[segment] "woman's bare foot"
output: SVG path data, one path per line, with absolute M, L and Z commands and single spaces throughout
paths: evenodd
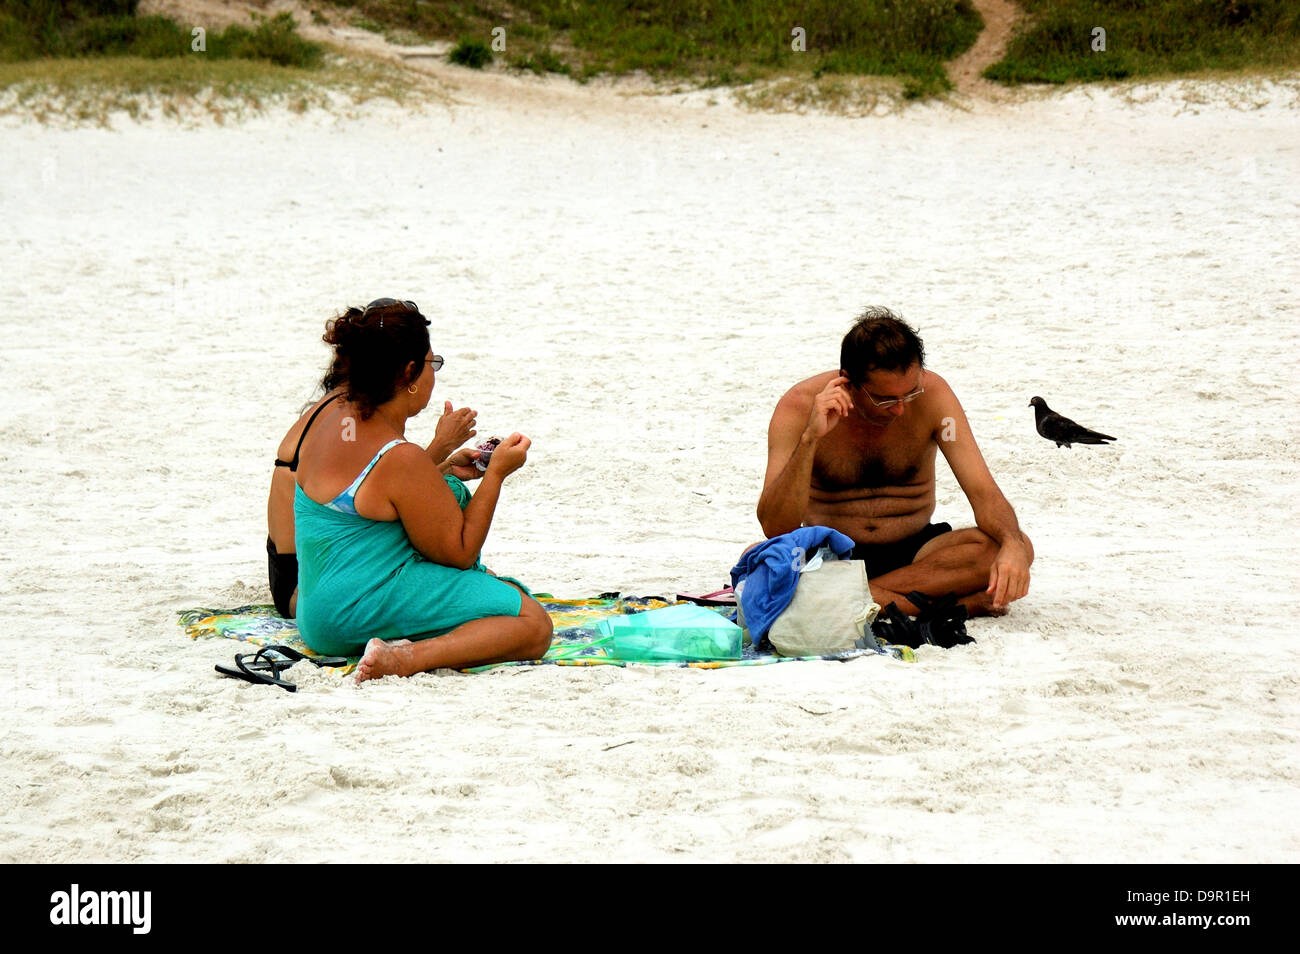
M 375 638 L 368 641 L 353 678 L 356 683 L 391 675 L 409 676 L 415 671 L 411 666 L 411 641 L 406 639 L 390 641 Z

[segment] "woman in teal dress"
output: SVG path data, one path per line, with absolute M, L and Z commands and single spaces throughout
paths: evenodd
M 427 322 L 414 303 L 381 298 L 364 309 L 353 308 L 328 324 L 324 340 L 335 348 L 334 366 L 345 383 L 343 396 L 325 407 L 301 444 L 294 497 L 295 541 L 299 564 L 297 619 L 302 638 L 314 651 L 331 655 L 361 655 L 357 680 L 541 657 L 549 646 L 552 628 L 545 610 L 519 585 L 488 573 L 479 558 L 505 478 L 524 465 L 530 441 L 514 433 L 497 447 L 472 497 L 458 476 L 473 474 L 477 451 L 461 451 L 439 466 L 421 446 L 404 440 L 406 421 L 427 407 L 442 358 L 431 353 Z
M 286 619 L 294 617 L 297 597 L 298 567 L 295 537 L 294 506 L 299 449 L 314 422 L 327 406 L 344 395 L 343 381 L 336 379 L 335 369 L 331 368 L 322 382 L 323 397 L 314 402 L 306 409 L 280 442 L 273 472 L 268 500 L 268 583 L 276 609 Z M 425 450 L 444 474 L 452 474 L 465 479 L 476 479 L 480 474 L 465 455 L 474 455 L 473 451 L 462 451 L 456 461 L 451 459 L 461 445 L 475 434 L 475 410 L 466 406 L 455 410 L 449 402 L 445 402 L 443 414 L 439 417 L 434 437 Z

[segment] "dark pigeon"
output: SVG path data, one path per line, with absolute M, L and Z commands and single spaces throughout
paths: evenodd
M 1029 403 L 1035 410 L 1037 432 L 1043 437 L 1055 442 L 1058 447 L 1064 446 L 1070 448 L 1073 443 L 1088 444 L 1106 444 L 1116 438 L 1090 430 L 1051 410 L 1041 397 L 1034 396 Z

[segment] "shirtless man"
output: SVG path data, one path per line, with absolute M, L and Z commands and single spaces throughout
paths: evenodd
M 933 597 L 955 592 L 971 614 L 999 614 L 1028 591 L 1033 549 L 982 457 L 958 399 L 944 379 L 924 366 L 923 344 L 910 327 L 886 308 L 868 308 L 842 341 L 840 368 L 799 382 L 780 399 L 769 425 L 767 471 L 756 514 L 767 537 L 788 533 L 802 525 L 823 525 L 839 530 L 855 541 L 854 559 L 865 559 L 873 598 L 883 607 L 892 601 L 912 616 L 919 610 L 904 595 L 917 590 Z M 930 524 L 935 507 L 935 451 L 941 450 L 973 509 L 977 527 L 953 530 L 948 523 Z

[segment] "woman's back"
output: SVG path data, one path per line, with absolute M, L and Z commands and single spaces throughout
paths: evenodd
M 268 582 L 277 611 L 287 618 L 296 614 L 298 568 L 296 553 L 294 509 L 294 494 L 296 487 L 296 471 L 300 461 L 301 446 L 316 420 L 342 393 L 336 387 L 302 414 L 280 442 L 274 465 L 267 506 L 268 537 L 267 542 L 268 564 Z
M 290 554 L 295 551 L 294 542 L 293 504 L 296 471 L 300 461 L 301 446 L 318 419 L 342 394 L 339 390 L 327 394 L 304 411 L 282 439 L 277 451 L 268 500 L 268 534 L 279 553 Z
M 417 463 L 406 455 L 417 455 L 420 463 L 428 460 L 417 445 L 406 443 L 404 436 L 379 414 L 362 421 L 356 408 L 342 400 L 324 412 L 304 442 L 298 468 L 297 481 L 304 494 L 314 502 L 327 506 L 340 502 L 340 495 L 348 494 L 346 506 L 360 516 L 375 521 L 397 521 L 398 514 L 390 499 L 391 487 L 405 478 L 403 464 Z

